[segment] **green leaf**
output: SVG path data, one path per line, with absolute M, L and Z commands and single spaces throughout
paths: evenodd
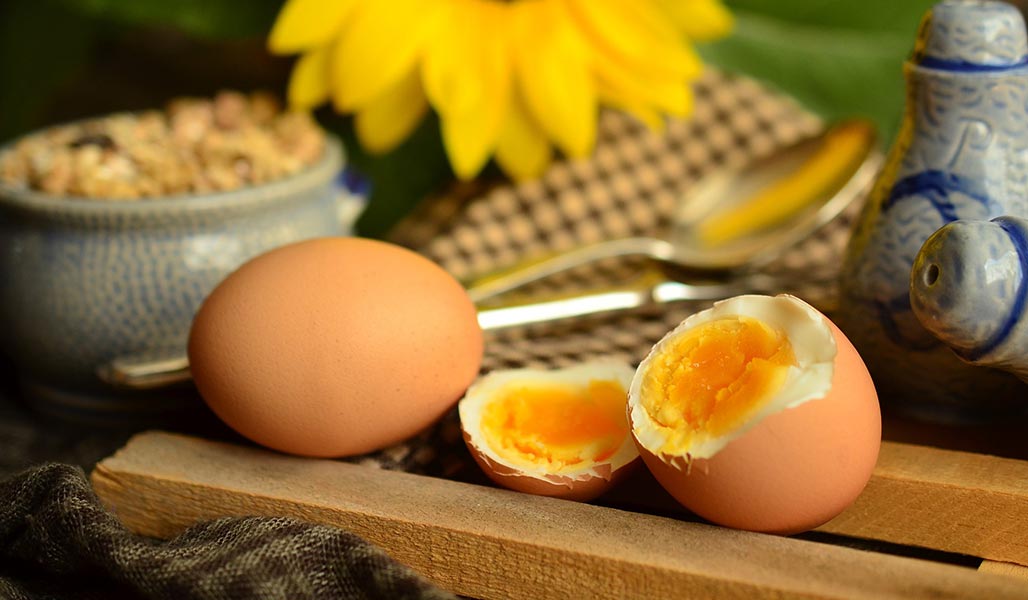
M 795 98 L 809 109 L 827 119 L 863 115 L 877 122 L 884 141 L 892 139 L 902 114 L 904 98 L 903 62 L 911 50 L 920 18 L 933 2 L 922 0 L 897 2 L 881 0 L 839 2 L 826 0 L 782 0 L 774 3 L 757 0 L 736 0 L 728 4 L 736 16 L 736 28 L 730 38 L 699 48 L 706 61 L 723 69 L 743 73 L 767 82 Z
M 362 149 L 354 133 L 352 117 L 342 117 L 325 108 L 318 113 L 319 120 L 326 128 L 339 134 L 347 150 L 349 162 L 359 174 L 371 181 L 371 193 L 367 207 L 356 224 L 357 233 L 367 237 L 383 237 L 393 225 L 406 215 L 420 202 L 454 178 L 442 145 L 438 120 L 433 113 L 420 124 L 413 134 L 396 149 L 384 155 L 370 155 Z
M 841 30 L 900 33 L 911 47 L 916 29 L 922 16 L 938 0 L 778 0 L 771 2 L 764 0 L 726 0 L 726 4 L 735 12 L 758 14 L 786 22 L 827 30 Z
M 249 0 L 242 2 L 235 0 L 62 0 L 66 5 L 90 16 L 113 21 L 150 26 L 165 26 L 175 28 L 190 34 L 207 37 L 244 37 L 265 35 L 269 31 L 284 0 Z

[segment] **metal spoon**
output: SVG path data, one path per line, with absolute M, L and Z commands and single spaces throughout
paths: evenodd
M 671 227 L 663 237 L 634 237 L 603 241 L 541 259 L 533 260 L 471 282 L 467 285 L 469 295 L 476 304 L 483 304 L 497 296 L 561 272 L 602 259 L 639 255 L 691 271 L 750 271 L 769 262 L 837 216 L 856 199 L 876 174 L 882 162 L 872 124 L 861 119 L 841 122 L 775 153 L 738 169 L 717 171 L 698 182 L 681 199 Z
M 660 238 L 635 237 L 601 242 L 513 268 L 474 282 L 467 289 L 472 299 L 479 307 L 501 294 L 545 277 L 604 258 L 639 255 L 681 267 L 729 277 L 707 277 L 704 281 L 686 282 L 672 281 L 651 272 L 630 285 L 574 296 L 480 308 L 477 318 L 483 329 L 489 330 L 628 309 L 648 304 L 684 300 L 711 300 L 749 292 L 771 292 L 782 283 L 755 270 L 770 261 L 842 212 L 857 197 L 878 171 L 883 158 L 877 148 L 873 126 L 865 121 L 846 121 L 740 169 L 719 171 L 699 181 L 683 199 L 667 237 Z M 97 370 L 98 378 L 118 387 L 141 389 L 161 387 L 190 379 L 187 357 L 173 354 L 161 357 L 122 357 Z M 763 191 L 790 191 L 790 182 L 799 184 L 804 197 L 784 198 L 783 203 L 797 205 L 797 209 L 757 228 L 750 227 L 743 235 L 726 235 L 724 225 L 747 210 Z M 811 180 L 821 184 L 802 189 Z

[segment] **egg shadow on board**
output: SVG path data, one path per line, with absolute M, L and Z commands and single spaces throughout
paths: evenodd
M 710 524 L 709 522 L 696 515 L 684 507 L 667 492 L 640 461 L 634 467 L 628 477 L 591 503 L 597 505 L 616 509 L 685 521 Z

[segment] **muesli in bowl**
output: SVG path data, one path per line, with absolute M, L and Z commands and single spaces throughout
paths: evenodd
M 192 390 L 170 389 L 145 393 L 117 389 L 97 375 L 113 361 L 139 356 L 182 355 L 193 314 L 209 291 L 240 264 L 263 251 L 301 239 L 350 233 L 353 198 L 336 184 L 345 159 L 339 141 L 322 131 L 308 114 L 281 111 L 270 95 L 224 92 L 211 99 L 173 100 L 165 110 L 115 114 L 46 129 L 26 136 L 0 150 L 0 306 L 0 345 L 16 365 L 28 402 L 49 413 L 107 420 L 179 406 Z

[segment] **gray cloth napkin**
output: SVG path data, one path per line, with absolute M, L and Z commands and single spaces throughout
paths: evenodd
M 359 537 L 339 529 L 307 523 L 291 518 L 246 517 L 221 519 L 198 524 L 170 541 L 159 541 L 129 533 L 112 514 L 102 507 L 80 468 L 49 462 L 0 481 L 0 597 L 16 599 L 82 598 L 235 599 L 245 598 L 454 599 Z

